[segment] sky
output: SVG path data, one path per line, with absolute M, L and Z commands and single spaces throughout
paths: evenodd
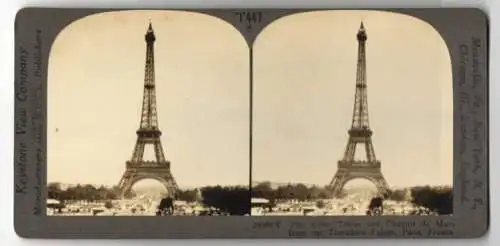
M 175 11 L 122 11 L 93 15 L 73 22 L 60 33 L 52 47 L 49 62 L 48 97 L 48 182 L 81 183 L 116 185 L 125 170 L 125 162 L 131 157 L 139 125 L 144 79 L 145 45 L 144 36 L 150 19 L 156 36 L 155 50 L 157 101 L 162 144 L 171 163 L 173 175 L 180 187 L 193 187 L 205 185 L 249 185 L 249 95 L 249 51 L 245 40 L 232 26 L 216 18 L 200 14 Z M 324 185 L 330 182 L 336 170 L 337 161 L 342 158 L 352 117 L 357 51 L 356 33 L 362 20 L 367 31 L 367 75 L 369 112 L 376 157 L 381 161 L 383 174 L 390 186 L 428 185 L 452 184 L 452 93 L 451 63 L 447 48 L 441 37 L 429 24 L 410 16 L 376 11 L 319 11 L 285 17 L 272 23 L 261 32 L 253 46 L 254 57 L 253 106 L 253 152 L 252 179 L 257 181 L 296 182 Z
M 425 22 L 406 15 L 374 11 L 319 11 L 288 16 L 275 21 L 261 32 L 254 43 L 253 142 L 253 181 L 302 182 L 312 184 L 326 185 L 331 181 L 337 169 L 337 161 L 342 158 L 348 139 L 347 131 L 351 125 L 356 77 L 357 44 L 356 35 L 362 20 L 366 29 L 368 39 L 366 44 L 368 104 L 371 130 L 375 131 L 372 138 L 376 156 L 382 162 L 382 172 L 390 186 L 399 187 L 418 185 L 451 185 L 453 172 L 452 141 L 453 118 L 451 61 L 446 45 L 435 29 Z
M 139 125 L 143 90 L 146 43 L 144 37 L 150 19 L 156 36 L 155 51 L 155 61 L 159 126 L 163 133 L 161 138 L 167 159 L 171 161 L 171 171 L 180 187 L 195 187 L 205 185 L 249 185 L 249 56 L 248 47 L 240 33 L 229 24 L 213 17 L 185 12 L 161 11 L 125 11 L 93 15 L 77 20 L 61 31 L 52 47 L 49 63 L 48 86 L 48 182 L 117 185 L 125 169 L 125 162 L 131 158 Z

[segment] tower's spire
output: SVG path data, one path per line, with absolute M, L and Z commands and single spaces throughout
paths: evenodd
M 352 129 L 369 129 L 368 110 L 366 83 L 366 57 L 365 42 L 367 38 L 366 32 L 362 21 L 357 35 L 358 43 L 358 55 L 357 64 L 356 79 L 355 102 L 352 123 Z
M 366 30 L 365 29 L 363 21 L 361 21 L 360 27 L 358 31 L 357 36 L 358 41 L 363 41 L 363 42 L 367 40 Z
M 154 30 L 153 31 L 151 20 L 149 20 L 149 23 L 147 31 L 145 37 L 146 42 L 153 42 L 155 41 L 155 37 Z
M 147 129 L 149 130 L 158 128 L 158 121 L 157 117 L 155 84 L 155 80 L 154 47 L 155 36 L 154 34 L 151 23 L 150 23 L 145 37 L 147 45 L 146 46 L 146 60 L 145 69 L 144 92 L 141 121 L 140 125 L 140 129 Z M 159 131 L 158 134 L 162 134 Z
M 152 23 L 150 18 L 149 21 L 148 32 L 153 32 Z

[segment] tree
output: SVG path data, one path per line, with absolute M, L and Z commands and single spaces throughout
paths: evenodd
M 269 199 L 271 203 L 281 199 L 284 200 L 295 199 L 303 201 L 308 200 L 325 199 L 329 198 L 330 191 L 326 187 L 314 186 L 309 188 L 305 185 L 301 183 L 296 184 L 292 184 L 282 185 L 274 189 L 271 186 L 270 182 L 262 182 L 252 188 L 252 197 L 264 198 Z
M 121 195 L 121 190 L 118 186 L 114 186 L 109 189 L 107 189 L 107 199 L 113 199 L 111 200 L 118 199 Z
M 88 201 L 95 201 L 98 195 L 97 190 L 93 185 L 87 184 L 85 186 L 84 184 L 81 188 L 82 199 Z
M 296 199 L 302 201 L 310 199 L 314 199 L 311 196 L 309 188 L 305 185 L 300 183 L 298 184 L 289 184 L 284 186 L 280 186 L 276 189 L 275 194 L 276 198 L 279 199 Z
M 183 201 L 190 202 L 194 202 L 198 200 L 198 192 L 196 189 L 193 189 L 189 190 L 180 190 L 177 195 L 177 199 Z
M 207 206 L 209 206 L 217 208 L 232 215 L 241 215 L 250 214 L 250 192 L 247 188 L 239 187 L 230 187 L 212 186 L 207 187 L 203 187 L 201 191 L 203 199 L 203 203 Z
M 406 198 L 406 190 L 402 189 L 397 189 L 395 190 L 389 190 L 388 194 L 387 195 L 387 199 L 389 200 L 400 201 L 404 201 Z
M 252 188 L 252 197 L 263 198 L 273 201 L 276 199 L 276 195 L 274 190 L 272 188 L 270 182 L 264 182 L 262 183 L 261 183 Z
M 423 187 L 413 187 L 411 190 L 413 200 L 412 201 L 414 204 L 425 207 L 441 215 L 449 214 L 453 214 L 453 192 L 451 187 L 435 187 L 425 186 Z
M 290 184 L 283 186 L 279 186 L 276 191 L 278 199 L 285 199 L 287 200 L 290 199 L 297 199 L 301 200 L 297 194 L 296 188 L 294 185 Z
M 49 183 L 47 187 L 48 197 L 49 199 L 53 199 L 60 200 L 62 199 L 61 194 L 62 196 L 63 191 L 61 188 L 61 184 L 59 183 Z
M 292 190 L 295 197 L 295 199 L 297 199 L 301 201 L 308 200 L 309 196 L 309 190 L 307 186 L 303 184 L 300 183 L 293 186 L 292 185 Z
M 309 191 L 308 199 L 326 199 L 330 196 L 328 196 L 329 192 L 327 188 L 325 187 L 314 186 L 310 188 Z
M 98 188 L 92 185 L 88 184 L 83 185 L 79 184 L 73 187 L 70 187 L 64 190 L 60 188 L 60 184 L 52 183 L 48 185 L 48 197 L 52 199 L 57 199 L 62 201 L 73 200 L 90 201 L 94 201 L 113 200 L 118 198 L 120 194 L 120 189 L 116 186 L 109 188 L 102 186 Z
M 113 206 L 112 202 L 108 200 L 108 201 L 105 202 L 104 207 L 108 209 L 114 208 L 113 207 Z
M 318 200 L 316 203 L 316 207 L 320 208 L 321 209 L 325 207 L 326 205 L 324 201 L 322 200 Z

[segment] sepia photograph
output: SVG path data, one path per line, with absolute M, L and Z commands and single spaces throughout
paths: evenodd
M 247 44 L 239 31 L 223 20 L 204 14 L 180 11 L 140 10 L 98 13 L 76 20 L 65 27 L 58 35 L 51 48 L 48 71 L 47 108 L 47 189 L 46 214 L 50 216 L 183 216 L 241 216 L 250 214 L 250 158 L 249 154 L 250 104 L 249 54 Z
M 452 65 L 447 45 L 437 30 L 425 21 L 408 15 L 383 11 L 331 10 L 307 12 L 285 16 L 269 24 L 258 36 L 253 46 L 252 189 L 252 216 L 312 216 L 449 215 L 453 215 L 453 118 Z

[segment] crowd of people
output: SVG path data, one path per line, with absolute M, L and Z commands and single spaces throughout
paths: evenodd
M 423 206 L 418 206 L 410 202 L 402 201 L 396 201 L 386 200 L 381 197 L 365 197 L 354 194 L 338 199 L 325 199 L 304 201 L 292 200 L 282 200 L 277 203 L 266 202 L 261 199 L 252 206 L 252 215 L 271 216 L 336 216 L 341 215 L 360 216 L 365 215 L 369 216 L 392 215 L 433 215 L 438 214 Z
M 191 202 L 177 201 L 169 197 L 161 199 L 143 196 L 139 196 L 133 199 L 116 200 L 104 202 L 96 202 L 76 201 L 68 202 L 58 206 L 55 201 L 47 205 L 47 214 L 54 216 L 118 216 L 122 215 L 129 216 L 228 216 L 228 213 L 214 207 L 208 207 L 198 202 Z

